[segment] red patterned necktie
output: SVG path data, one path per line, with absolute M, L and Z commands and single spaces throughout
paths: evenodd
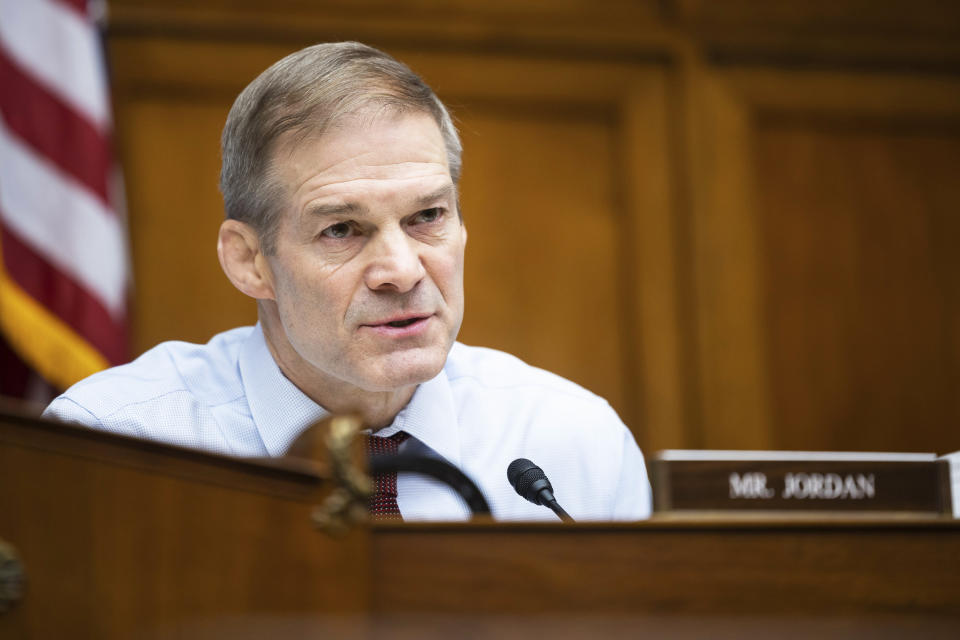
M 385 472 L 372 475 L 375 486 L 374 493 L 369 500 L 368 509 L 373 520 L 403 520 L 397 501 L 397 472 Z M 381 437 L 373 435 L 368 436 L 366 441 L 368 455 L 396 455 L 400 444 L 408 438 L 409 434 L 402 431 L 388 437 Z

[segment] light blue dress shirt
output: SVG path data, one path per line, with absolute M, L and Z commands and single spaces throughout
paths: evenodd
M 558 376 L 530 366 L 504 352 L 455 344 L 441 373 L 419 386 L 408 405 L 378 435 L 388 436 L 402 429 L 412 436 L 400 448 L 440 456 L 461 469 L 482 489 L 496 518 L 514 520 L 556 520 L 555 514 L 518 496 L 505 478 L 508 464 L 519 456 L 531 459 L 546 471 L 560 504 L 577 520 L 637 520 L 650 516 L 651 494 L 643 458 L 632 436 L 605 400 Z M 204 346 L 175 341 L 162 343 L 129 364 L 109 369 L 77 383 L 49 405 L 43 416 L 123 434 L 242 457 L 280 456 L 306 427 L 329 414 L 284 377 L 269 351 L 259 325 L 220 333 Z M 398 503 L 405 520 L 461 520 L 469 516 L 466 506 L 451 490 L 433 479 L 402 473 L 398 479 Z

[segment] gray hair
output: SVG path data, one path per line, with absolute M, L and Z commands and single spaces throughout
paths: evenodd
M 356 41 L 314 45 L 287 56 L 263 72 L 241 92 L 231 108 L 222 134 L 220 188 L 224 201 L 226 217 L 250 224 L 259 234 L 264 253 L 273 254 L 280 213 L 285 201 L 285 187 L 274 174 L 272 160 L 279 138 L 288 132 L 301 137 L 321 134 L 338 120 L 369 107 L 379 107 L 399 111 L 418 111 L 430 114 L 437 123 L 444 141 L 452 180 L 457 185 L 460 176 L 462 145 L 448 111 L 430 87 L 408 67 L 385 53 Z

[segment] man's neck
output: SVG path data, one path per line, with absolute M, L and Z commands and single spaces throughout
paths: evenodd
M 417 388 L 416 384 L 389 391 L 368 391 L 343 381 L 334 379 L 319 372 L 303 359 L 283 336 L 277 336 L 275 328 L 270 326 L 268 322 L 261 322 L 265 341 L 272 356 L 283 375 L 312 400 L 333 415 L 355 414 L 359 416 L 366 426 L 375 431 L 390 425 L 396 416 L 409 402 Z

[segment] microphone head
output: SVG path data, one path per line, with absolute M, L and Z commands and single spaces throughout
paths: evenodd
M 545 504 L 541 501 L 541 493 L 545 488 L 551 495 L 553 490 L 550 483 L 542 469 L 530 460 L 523 458 L 519 458 L 510 463 L 507 470 L 508 480 L 520 496 L 533 503 L 539 505 Z

